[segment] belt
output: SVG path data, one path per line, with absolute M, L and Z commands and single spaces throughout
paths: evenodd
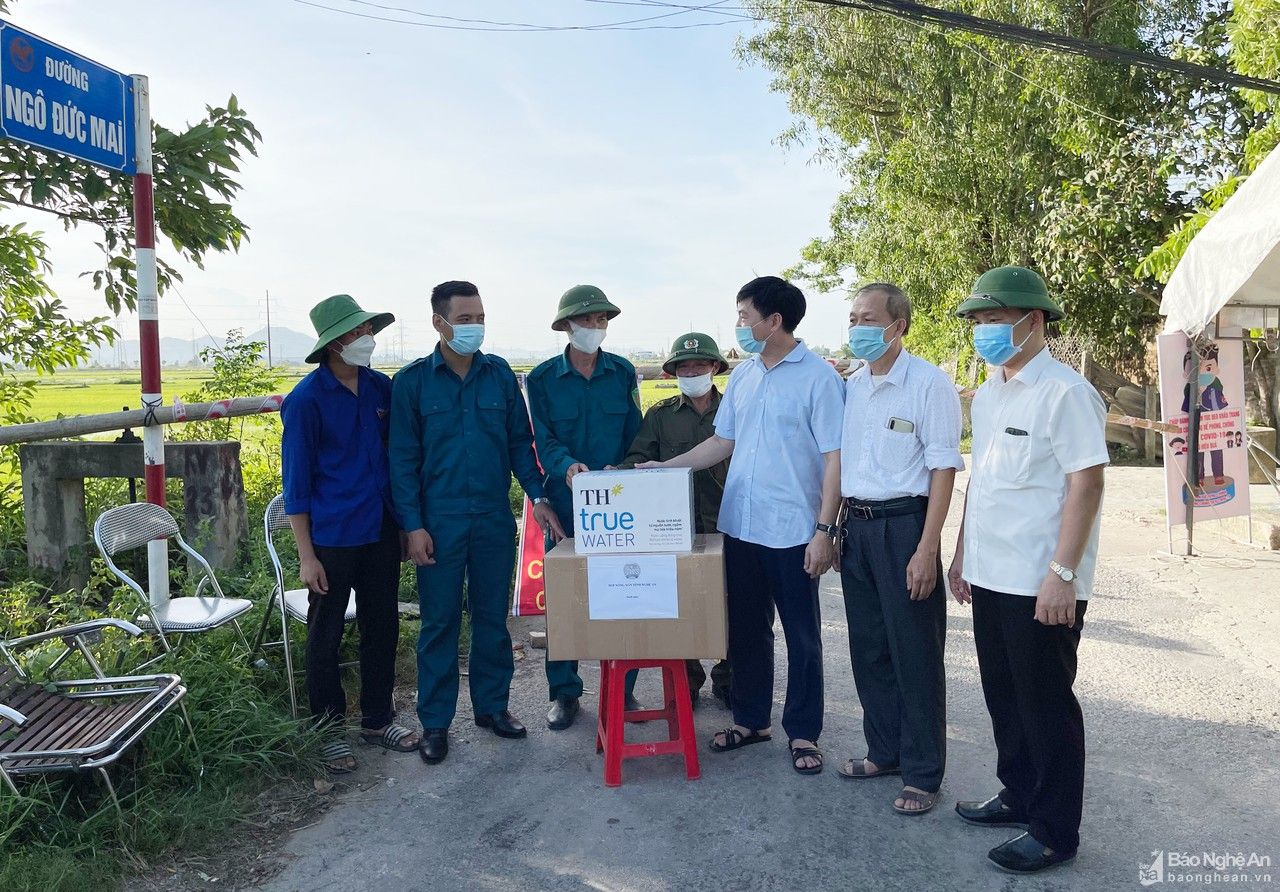
M 883 501 L 863 500 L 849 497 L 844 500 L 847 510 L 846 519 L 866 520 L 921 513 L 927 510 L 928 496 L 912 496 Z

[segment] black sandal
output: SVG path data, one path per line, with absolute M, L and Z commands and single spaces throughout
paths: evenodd
M 768 741 L 772 739 L 771 734 L 762 734 L 758 731 L 754 730 L 745 735 L 735 727 L 732 726 L 720 732 L 724 737 L 724 744 L 718 744 L 714 735 L 709 742 L 709 748 L 714 752 L 726 752 L 750 745 Z
M 805 775 L 812 775 L 820 773 L 823 769 L 823 753 L 819 748 L 811 746 L 798 747 L 791 745 L 790 750 L 793 767 L 796 772 Z M 813 757 L 818 759 L 818 765 L 810 767 L 803 767 L 799 766 L 799 759 L 807 757 Z

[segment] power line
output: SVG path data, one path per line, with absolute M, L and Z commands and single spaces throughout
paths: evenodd
M 1240 74 L 1213 67 L 1097 42 L 1090 40 L 923 5 L 909 0 L 806 0 L 812 4 L 888 14 L 904 20 L 954 28 L 998 39 L 1111 62 L 1116 62 L 1147 70 L 1180 74 L 1193 79 L 1238 88 L 1258 90 L 1280 95 L 1280 82 Z
M 347 0 L 367 7 L 438 19 L 442 21 L 417 21 L 359 12 L 307 0 L 291 0 L 295 3 L 353 17 L 396 24 L 444 30 L 479 32 L 518 33 L 584 31 L 618 31 L 681 30 L 703 27 L 714 27 L 730 23 L 726 20 L 679 24 L 637 24 L 718 5 L 714 3 L 662 15 L 618 22 L 577 25 L 553 25 L 525 22 L 491 22 L 487 20 L 458 18 L 425 13 L 416 10 L 373 3 L 366 0 Z

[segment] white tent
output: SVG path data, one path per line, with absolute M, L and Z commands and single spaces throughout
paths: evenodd
M 1221 311 L 1221 324 L 1249 328 L 1275 327 L 1280 319 L 1280 148 L 1273 150 L 1191 242 L 1165 288 L 1160 311 L 1166 318 L 1165 332 L 1183 331 L 1194 337 L 1210 325 Z

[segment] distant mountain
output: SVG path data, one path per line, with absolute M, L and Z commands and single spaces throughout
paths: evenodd
M 301 363 L 314 345 L 315 337 L 286 328 L 273 327 L 271 331 L 271 359 L 276 364 Z M 191 340 L 163 336 L 160 342 L 161 362 L 167 365 L 199 365 L 199 351 L 210 347 L 221 348 L 225 342 L 223 338 L 212 339 L 206 336 Z M 130 367 L 139 365 L 139 343 L 137 338 L 118 342 L 114 345 L 94 348 L 91 352 L 90 364 L 107 367 Z M 246 335 L 246 340 L 267 342 L 267 334 L 264 328 Z M 262 353 L 264 360 L 267 354 L 264 348 Z

